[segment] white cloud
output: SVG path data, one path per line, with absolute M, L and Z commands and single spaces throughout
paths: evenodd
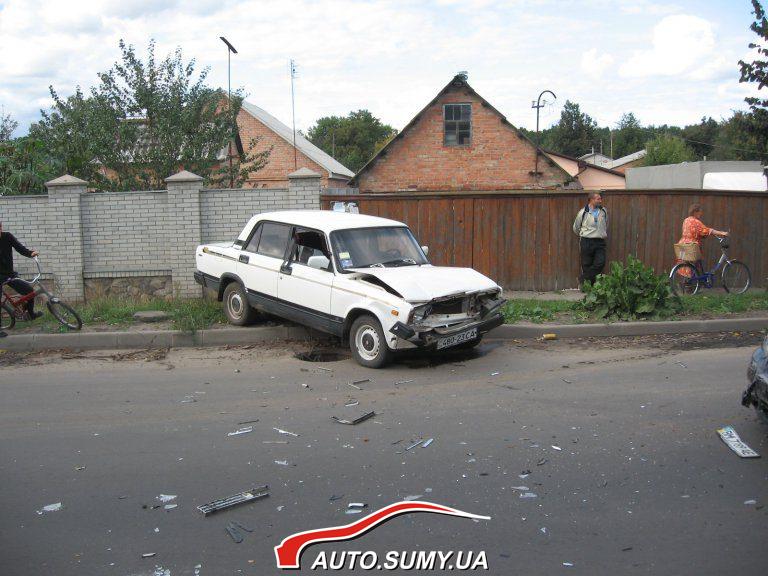
M 608 67 L 612 65 L 614 61 L 614 57 L 609 54 L 598 54 L 597 48 L 592 48 L 582 54 L 581 63 L 581 69 L 588 75 L 593 78 L 600 78 Z
M 299 66 L 296 94 L 296 126 L 306 131 L 318 117 L 365 108 L 389 124 L 401 129 L 459 70 L 468 70 L 471 85 L 516 125 L 533 128 L 536 116 L 529 103 L 545 88 L 559 95 L 555 105 L 542 110 L 542 126 L 556 120 L 564 100 L 577 101 L 585 111 L 605 124 L 614 124 L 623 112 L 632 110 L 646 122 L 679 123 L 684 116 L 723 115 L 742 102 L 736 89 L 718 92 L 718 86 L 738 81 L 736 62 L 751 39 L 749 31 L 720 23 L 724 44 L 715 36 L 712 23 L 692 16 L 671 16 L 655 21 L 674 7 L 648 0 L 321 0 L 203 0 L 195 2 L 176 0 L 0 0 L 0 104 L 23 124 L 20 133 L 39 117 L 39 108 L 48 104 L 48 85 L 52 85 L 65 97 L 79 84 L 86 89 L 119 58 L 118 39 L 125 38 L 143 56 L 149 39 L 156 38 L 158 59 L 181 45 L 185 60 L 196 58 L 199 70 L 210 66 L 209 85 L 227 86 L 227 51 L 218 36 L 225 35 L 240 52 L 232 58 L 232 86 L 244 88 L 252 101 L 289 124 L 291 117 L 288 59 L 295 58 Z M 686 99 L 674 110 L 668 103 L 679 96 Z
M 651 48 L 635 52 L 632 57 L 621 66 L 619 72 L 622 77 L 676 76 L 687 73 L 695 73 L 697 68 L 708 64 L 716 54 L 716 43 L 713 25 L 708 21 L 697 16 L 685 15 L 666 16 L 654 27 Z

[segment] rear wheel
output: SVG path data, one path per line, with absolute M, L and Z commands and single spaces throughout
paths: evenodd
M 11 329 L 15 324 L 16 320 L 15 316 L 14 311 L 10 305 L 4 303 L 0 305 L 0 331 L 5 330 Z
M 371 368 L 381 368 L 387 363 L 391 356 L 381 324 L 375 317 L 366 314 L 356 318 L 351 327 L 349 337 L 350 348 L 354 358 L 360 365 Z
M 58 300 L 49 300 L 47 303 L 47 308 L 56 319 L 63 325 L 72 330 L 80 330 L 82 326 L 82 321 L 79 315 L 72 307 L 65 303 Z
M 747 291 L 751 284 L 751 274 L 747 266 L 742 262 L 735 260 L 730 260 L 725 265 L 722 272 L 722 281 L 724 289 L 730 293 L 737 294 L 741 294 Z
M 243 286 L 236 282 L 232 282 L 224 289 L 223 299 L 225 315 L 230 323 L 234 325 L 243 326 L 252 323 L 255 318 L 255 312 L 248 302 L 247 294 Z
M 670 286 L 674 294 L 680 296 L 697 294 L 699 287 L 699 283 L 698 273 L 694 265 L 686 261 L 675 266 L 670 273 L 669 278 L 670 282 Z

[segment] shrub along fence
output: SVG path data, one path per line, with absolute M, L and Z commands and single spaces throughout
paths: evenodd
M 436 264 L 472 267 L 487 275 L 506 288 L 514 290 L 553 290 L 577 287 L 579 270 L 578 241 L 572 230 L 575 214 L 586 202 L 585 191 L 522 191 L 426 193 L 361 194 L 348 190 L 327 190 L 321 199 L 324 209 L 339 201 L 356 202 L 361 213 L 396 219 L 408 223 L 421 243 L 430 246 L 430 259 Z M 682 223 L 692 202 L 702 203 L 705 224 L 731 232 L 729 257 L 743 261 L 751 268 L 753 286 L 767 287 L 768 283 L 768 255 L 764 249 L 768 232 L 768 192 L 696 190 L 613 190 L 604 193 L 604 203 L 609 215 L 608 261 L 622 260 L 631 254 L 660 273 L 667 273 L 674 263 L 673 245 L 680 238 Z M 710 267 L 720 256 L 719 246 L 713 239 L 705 242 L 704 256 L 705 266 Z

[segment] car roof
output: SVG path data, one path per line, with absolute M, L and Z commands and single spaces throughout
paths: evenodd
M 327 210 L 288 210 L 260 213 L 252 218 L 253 224 L 257 221 L 268 220 L 313 228 L 329 233 L 335 230 L 345 229 L 390 226 L 406 226 L 402 222 L 374 216 Z

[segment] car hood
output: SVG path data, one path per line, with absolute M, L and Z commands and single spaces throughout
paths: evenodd
M 427 266 L 407 266 L 388 268 L 362 268 L 354 269 L 364 281 L 367 277 L 375 277 L 379 282 L 389 286 L 406 300 L 410 302 L 426 302 L 436 298 L 492 290 L 498 288 L 497 284 L 490 279 L 471 268 Z

